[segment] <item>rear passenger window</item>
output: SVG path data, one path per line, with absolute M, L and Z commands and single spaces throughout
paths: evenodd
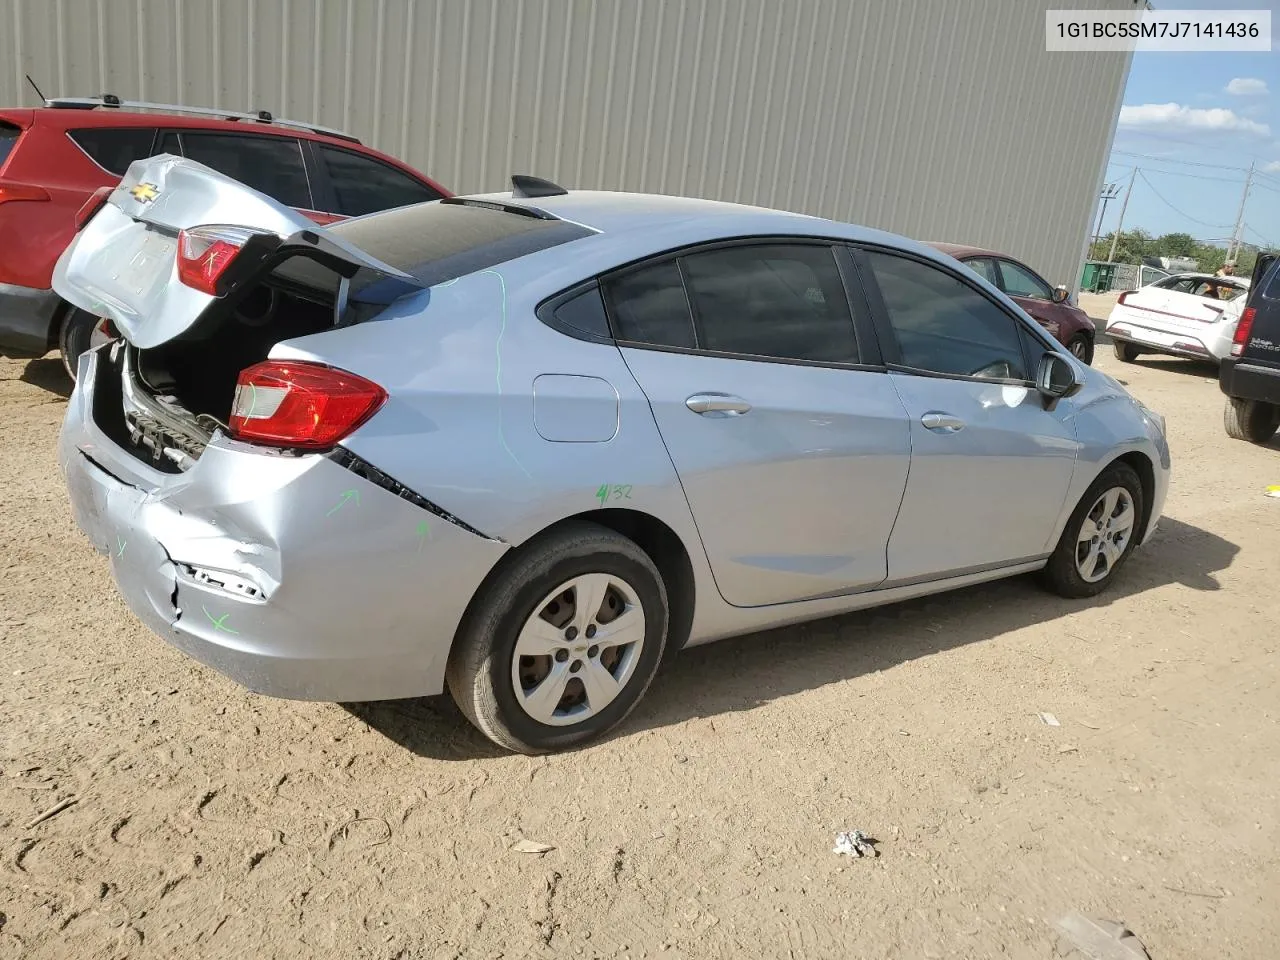
M 994 286 L 999 288 L 1000 284 L 996 274 L 994 261 L 988 258 L 978 258 L 963 261 L 965 265 Z
M 0 121 L 0 169 L 4 166 L 6 160 L 22 131 L 17 126 Z
M 554 310 L 553 315 L 557 322 L 580 332 L 603 338 L 610 339 L 610 332 L 601 294 L 598 286 L 594 286 L 564 302 Z
M 292 137 L 250 136 L 184 131 L 182 137 L 186 157 L 206 165 L 288 206 L 305 209 L 314 208 L 299 141 Z
M 350 151 L 318 145 L 318 152 L 327 170 L 337 201 L 336 213 L 351 217 L 359 216 L 388 209 L 440 199 L 442 194 L 389 165 Z
M 132 162 L 152 156 L 153 143 L 157 132 L 156 128 L 147 127 L 143 128 L 91 128 L 67 131 L 70 138 L 99 166 L 117 176 L 123 176 Z
M 911 259 L 871 251 L 867 254 L 900 349 L 903 366 L 941 374 L 993 379 L 1026 381 L 1027 375 L 1018 322 L 975 289 L 939 268 Z
M 858 355 L 851 314 L 832 249 L 828 246 L 793 244 L 766 244 L 734 247 L 690 255 L 680 260 L 694 310 L 698 346 L 705 350 L 765 357 L 837 363 L 857 363 Z
M 695 344 L 692 321 L 679 269 L 675 261 L 669 260 L 625 274 L 611 281 L 607 289 L 616 339 L 658 346 L 693 348 Z

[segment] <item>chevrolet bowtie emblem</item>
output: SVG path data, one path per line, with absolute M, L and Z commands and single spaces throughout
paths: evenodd
M 148 203 L 153 201 L 159 194 L 159 188 L 153 184 L 147 183 L 139 183 L 129 191 L 134 198 L 141 203 Z

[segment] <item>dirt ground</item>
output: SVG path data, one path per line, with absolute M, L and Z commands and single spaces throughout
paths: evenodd
M 0 550 L 0 643 L 0 958 L 237 957 L 278 958 L 717 957 L 1047 958 L 1065 954 L 1051 924 L 1069 910 L 1127 921 L 1156 959 L 1273 958 L 1280 939 L 1280 670 L 1276 657 L 1280 503 L 1262 492 L 1280 481 L 1280 441 L 1262 449 L 1226 439 L 1214 371 L 1176 359 L 1120 364 L 1104 344 L 1096 361 L 1168 417 L 1176 474 L 1157 541 L 1136 555 L 1114 588 L 1095 602 L 1063 602 L 1024 579 L 703 647 L 676 658 L 617 736 L 581 752 L 538 759 L 498 754 L 443 699 L 346 707 L 277 701 L 248 694 L 168 647 L 137 624 L 116 594 L 105 562 L 73 528 L 53 449 L 67 389 L 56 360 L 0 360 Z M 878 860 L 833 855 L 835 832 L 855 827 L 879 840 Z M 509 849 L 521 837 L 555 846 L 542 856 Z M 71 799 L 75 803 L 37 824 L 38 816 Z

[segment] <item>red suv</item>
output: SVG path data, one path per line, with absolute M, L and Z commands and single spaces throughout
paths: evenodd
M 47 100 L 43 108 L 0 109 L 0 351 L 16 356 L 38 356 L 59 347 L 69 374 L 74 378 L 78 357 L 92 343 L 100 320 L 61 301 L 50 288 L 53 266 L 80 226 L 79 213 L 101 188 L 113 188 L 134 160 L 165 153 L 192 158 L 296 209 L 320 224 L 451 195 L 440 185 L 404 164 L 337 131 L 273 118 L 268 113 L 244 114 L 196 108 L 126 102 L 109 95 L 100 99 Z M 142 109 L 160 112 L 126 112 L 125 108 Z

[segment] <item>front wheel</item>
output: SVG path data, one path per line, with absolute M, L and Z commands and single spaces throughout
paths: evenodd
M 1228 398 L 1224 411 L 1224 424 L 1227 435 L 1234 439 L 1244 440 L 1258 444 L 1267 443 L 1280 427 L 1280 405 L 1270 404 L 1262 401 Z
M 1068 521 L 1057 546 L 1043 572 L 1043 578 L 1050 589 L 1066 598 L 1081 598 L 1095 596 L 1107 586 L 1134 549 L 1141 533 L 1140 524 L 1144 508 L 1144 495 L 1140 479 L 1134 469 L 1123 463 L 1115 463 L 1104 470 L 1089 488 Z
M 446 671 L 448 689 L 464 715 L 490 739 L 504 748 L 531 755 L 566 748 L 599 736 L 625 719 L 644 694 L 660 664 L 669 623 L 666 587 L 651 558 L 632 541 L 600 525 L 583 522 L 557 531 L 526 549 L 476 599 L 459 632 Z
M 1085 333 L 1078 333 L 1070 339 L 1067 346 L 1071 353 L 1084 364 L 1091 365 L 1094 352 L 1094 340 Z
M 107 321 L 83 310 L 71 308 L 64 318 L 59 335 L 59 347 L 64 368 L 72 381 L 76 381 L 79 358 L 85 352 L 113 339 L 107 329 Z

